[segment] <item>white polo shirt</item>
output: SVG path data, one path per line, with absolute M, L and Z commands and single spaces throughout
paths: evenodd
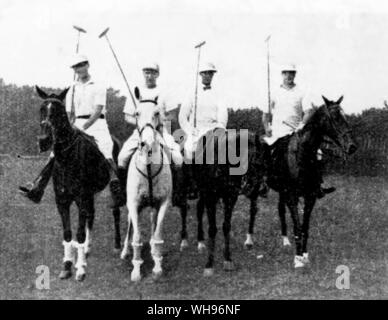
M 74 108 L 76 117 L 81 116 L 85 116 L 90 115 L 94 113 L 98 105 L 103 105 L 102 114 L 105 114 L 106 110 L 106 99 L 107 95 L 106 88 L 100 85 L 90 78 L 86 83 L 84 83 L 77 81 L 72 85 L 66 96 L 66 111 L 71 113 L 71 108 L 72 90 L 74 86 Z
M 290 89 L 282 85 L 273 91 L 272 100 L 273 104 L 272 113 L 273 117 L 272 122 L 272 137 L 266 137 L 267 143 L 272 144 L 278 139 L 287 135 L 292 134 L 302 121 L 308 105 L 306 92 L 296 85 Z
M 226 128 L 228 119 L 228 111 L 226 106 L 223 102 L 222 93 L 217 90 L 217 88 L 206 89 L 206 91 L 203 86 L 198 89 L 196 117 L 196 127 L 199 131 L 200 135 L 205 133 L 213 128 L 220 127 Z M 185 132 L 190 132 L 193 127 L 194 129 L 194 115 L 195 103 L 193 94 L 190 94 L 180 111 L 180 125 Z

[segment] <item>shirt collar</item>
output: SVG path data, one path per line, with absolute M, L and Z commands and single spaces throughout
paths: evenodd
M 281 84 L 280 87 L 286 90 L 290 91 L 295 89 L 297 85 L 295 83 L 294 86 L 290 88 L 285 86 L 283 85 L 285 84 Z

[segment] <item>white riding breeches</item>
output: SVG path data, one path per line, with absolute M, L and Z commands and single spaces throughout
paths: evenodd
M 113 141 L 110 134 L 107 123 L 105 119 L 97 119 L 95 123 L 87 129 L 83 131 L 82 127 L 87 120 L 88 119 L 81 119 L 79 118 L 75 120 L 74 125 L 81 130 L 95 138 L 98 148 L 102 152 L 106 159 L 111 159 L 113 158 L 112 154 L 113 150 Z
M 139 133 L 136 129 L 131 136 L 127 139 L 122 148 L 119 154 L 118 159 L 118 166 L 122 168 L 126 168 L 131 157 L 135 151 L 138 147 L 140 138 Z M 163 137 L 160 135 L 158 135 L 161 144 L 168 148 L 171 154 L 172 161 L 179 166 L 183 164 L 183 158 L 180 151 L 180 146 L 175 141 L 172 135 L 167 132 L 167 130 L 163 130 Z

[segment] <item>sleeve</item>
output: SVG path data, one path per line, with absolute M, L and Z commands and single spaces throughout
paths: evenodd
M 125 104 L 123 110 L 124 113 L 130 115 L 130 116 L 134 116 L 136 111 L 133 103 L 131 97 L 127 96 Z
M 192 131 L 192 126 L 189 121 L 189 119 L 192 109 L 192 102 L 190 98 L 186 98 L 184 102 L 183 102 L 179 112 L 179 116 L 178 116 L 180 127 L 187 133 L 191 131 Z
M 66 95 L 65 101 L 66 111 L 66 112 L 70 113 L 71 111 L 71 105 L 73 93 L 74 87 L 74 85 L 72 84 L 69 89 Z
M 106 88 L 105 88 L 101 86 L 96 86 L 94 101 L 94 107 L 95 107 L 99 105 L 106 106 L 107 92 Z
M 228 117 L 228 110 L 225 104 L 221 104 L 217 106 L 217 123 L 221 125 L 221 126 L 225 128 L 227 127 Z

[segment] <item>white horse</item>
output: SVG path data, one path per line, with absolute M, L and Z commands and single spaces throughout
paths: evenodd
M 132 258 L 133 269 L 131 276 L 131 281 L 137 281 L 141 280 L 140 268 L 143 262 L 141 255 L 141 249 L 142 245 L 139 227 L 139 214 L 145 207 L 151 207 L 151 238 L 150 240 L 151 252 L 154 263 L 153 274 L 154 278 L 159 278 L 162 274 L 162 249 L 164 244 L 162 229 L 164 218 L 171 200 L 172 190 L 172 175 L 169 163 L 169 160 L 161 142 L 162 136 L 156 129 L 160 122 L 160 115 L 157 106 L 157 99 L 151 100 L 139 101 L 138 109 L 136 113 L 136 118 L 137 128 L 139 135 L 139 145 L 133 156 L 129 165 L 127 184 L 128 230 L 120 258 L 125 259 L 129 254 L 129 246 L 131 227 L 133 227 L 132 245 L 133 249 L 133 260 Z

